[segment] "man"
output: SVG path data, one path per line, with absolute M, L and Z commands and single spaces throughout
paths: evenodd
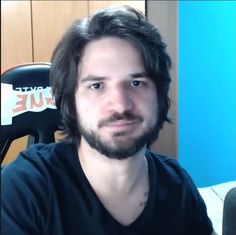
M 169 107 L 168 91 L 170 80 L 169 72 L 171 61 L 165 50 L 165 46 L 157 29 L 147 21 L 142 14 L 129 7 L 115 9 L 108 9 L 98 12 L 90 19 L 75 22 L 64 35 L 53 53 L 51 72 L 52 89 L 56 104 L 62 114 L 63 128 L 65 139 L 61 142 L 47 145 L 38 144 L 21 153 L 17 160 L 3 170 L 2 222 L 3 234 L 32 235 L 42 234 L 49 235 L 72 235 L 76 234 L 87 235 L 139 235 L 151 234 L 166 235 L 209 235 L 213 232 L 212 225 L 207 215 L 205 205 L 190 177 L 178 164 L 176 160 L 152 153 L 148 148 L 157 138 L 159 130 L 168 119 L 167 115 Z

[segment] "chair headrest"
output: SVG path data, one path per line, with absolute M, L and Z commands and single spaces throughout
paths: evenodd
M 60 118 L 59 112 L 56 108 L 51 94 L 51 90 L 49 78 L 50 68 L 50 64 L 46 63 L 34 63 L 30 64 L 25 64 L 16 66 L 4 71 L 1 77 L 1 105 L 2 109 L 1 116 L 1 157 L 4 146 L 2 145 L 8 145 L 15 139 L 29 134 L 35 136 L 35 142 L 43 142 L 47 143 L 52 142 L 51 133 L 58 129 Z

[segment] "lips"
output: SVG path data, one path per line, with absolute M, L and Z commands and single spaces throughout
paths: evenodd
M 116 133 L 123 133 L 123 134 L 131 131 L 137 128 L 137 126 L 140 122 L 136 120 L 131 120 L 133 121 L 129 120 L 130 121 L 124 120 L 120 120 L 116 121 L 110 122 L 103 126 L 103 128 L 108 129 L 108 130 L 113 132 Z
M 114 121 L 106 124 L 106 126 L 127 126 L 136 124 L 139 122 L 136 120 L 131 120 L 133 121 L 129 120 L 130 121 L 124 120 L 116 120 L 118 121 Z

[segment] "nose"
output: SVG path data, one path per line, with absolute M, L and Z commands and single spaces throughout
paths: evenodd
M 115 88 L 111 90 L 108 97 L 107 97 L 110 110 L 110 111 L 120 113 L 122 113 L 126 111 L 130 111 L 133 109 L 134 105 L 131 94 L 124 88 L 122 87 L 115 87 Z

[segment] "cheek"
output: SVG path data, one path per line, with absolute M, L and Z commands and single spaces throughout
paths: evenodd
M 77 113 L 80 119 L 84 122 L 86 122 L 91 118 L 92 114 L 90 113 L 92 108 L 88 108 L 90 107 L 84 103 L 80 102 L 78 102 L 76 106 L 77 106 Z
M 83 117 L 84 113 L 88 113 L 90 105 L 89 105 L 87 100 L 82 97 L 84 96 L 79 95 L 78 92 L 78 90 L 75 96 L 76 106 L 77 114 L 78 112 L 80 116 L 82 115 Z
M 83 115 L 83 113 L 88 113 L 96 107 L 96 99 L 91 98 L 87 92 L 85 92 L 85 89 L 79 87 L 75 95 L 75 96 L 77 111 L 82 113 L 80 114 Z
M 158 106 L 158 98 L 156 92 L 157 91 L 152 91 L 154 90 L 150 91 L 148 96 L 145 97 L 146 108 L 149 110 L 153 110 L 153 111 L 157 112 Z
M 150 113 L 148 114 L 154 123 L 158 117 L 158 99 L 156 95 L 151 96 L 153 97 L 148 97 L 150 98 L 148 102 L 148 105 L 145 107 L 147 108 L 146 112 Z
M 76 102 L 77 113 L 79 117 L 80 120 L 79 120 L 82 125 L 88 128 L 95 128 L 98 120 L 98 113 L 96 107 L 96 103 L 95 105 L 90 102 L 88 102 L 88 100 L 81 98 L 82 99 L 77 99 Z

